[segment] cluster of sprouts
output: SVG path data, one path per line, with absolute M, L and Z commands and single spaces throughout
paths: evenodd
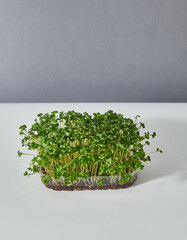
M 47 183 L 50 179 L 63 179 L 66 185 L 81 178 L 86 179 L 90 177 L 107 176 L 120 176 L 120 184 L 132 178 L 132 174 L 135 170 L 144 168 L 144 162 L 151 160 L 150 155 L 145 153 L 144 148 L 145 145 L 150 145 L 149 139 L 156 136 L 155 132 L 151 133 L 147 132 L 141 134 L 141 128 L 146 128 L 143 122 L 137 122 L 138 116 L 136 116 L 134 120 L 127 118 L 110 110 L 103 114 L 94 112 L 93 117 L 86 112 L 80 113 L 74 111 L 62 112 L 54 111 L 50 113 L 39 113 L 33 125 L 28 129 L 26 125 L 20 126 L 20 131 L 22 146 L 34 151 L 35 153 L 27 170 L 23 175 L 28 176 L 37 173 L 41 173 L 43 182 Z M 18 150 L 18 157 L 26 154 Z M 154 152 L 163 152 L 158 147 Z M 103 184 L 102 180 L 98 180 L 99 185 Z

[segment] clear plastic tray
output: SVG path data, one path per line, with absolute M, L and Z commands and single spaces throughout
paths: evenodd
M 126 188 L 130 186 L 136 181 L 137 177 L 137 171 L 136 171 L 131 174 L 133 177 L 133 179 L 132 180 L 128 180 L 124 183 L 119 183 L 120 177 L 116 176 L 104 176 L 94 177 L 90 177 L 86 179 L 80 178 L 76 181 L 73 182 L 69 184 L 65 184 L 64 181 L 63 177 L 59 180 L 51 179 L 53 180 L 48 181 L 48 183 L 45 183 L 42 181 L 45 186 L 54 190 L 67 190 L 71 191 L 76 190 L 94 190 L 101 189 L 99 190 L 110 189 L 115 189 Z M 103 182 L 103 184 L 102 185 L 98 185 L 98 180 L 102 180 Z

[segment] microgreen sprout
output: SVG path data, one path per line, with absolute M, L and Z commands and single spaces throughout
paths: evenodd
M 25 172 L 23 176 L 29 176 L 39 172 L 42 176 L 42 180 L 46 183 L 50 180 L 63 178 L 66 185 L 81 178 L 87 179 L 88 177 L 109 176 L 120 176 L 120 184 L 132 178 L 131 173 L 138 169 L 143 170 L 144 166 L 144 162 L 152 160 L 150 155 L 145 153 L 144 148 L 145 145 L 150 145 L 149 139 L 156 136 L 155 132 L 151 133 L 147 132 L 141 134 L 141 129 L 145 129 L 145 124 L 136 120 L 141 116 L 136 116 L 134 122 L 131 118 L 127 118 L 110 110 L 103 114 L 94 112 L 93 117 L 86 112 L 80 113 L 74 111 L 62 112 L 54 111 L 50 113 L 39 113 L 33 125 L 28 129 L 26 125 L 19 126 L 20 131 L 22 147 L 26 147 L 30 150 L 35 151 L 35 154 L 27 154 L 33 156 L 30 165 Z M 18 156 L 28 155 L 18 150 Z M 158 147 L 154 152 L 163 152 Z M 99 185 L 103 184 L 101 179 L 97 181 Z

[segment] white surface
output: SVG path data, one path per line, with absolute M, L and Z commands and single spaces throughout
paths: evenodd
M 35 240 L 39 239 L 88 240 L 102 239 L 133 240 L 187 240 L 187 234 L 187 130 L 187 104 L 139 104 L 107 103 L 97 104 L 70 103 L 66 104 L 0 104 L 0 131 L 1 135 L 0 142 L 1 154 L 0 177 L 0 240 L 19 239 Z M 164 150 L 164 154 L 157 153 L 152 155 L 152 161 L 147 163 L 144 171 L 140 172 L 137 182 L 130 188 L 123 190 L 56 192 L 45 187 L 40 181 L 39 176 L 24 177 L 23 174 L 29 162 L 28 156 L 17 158 L 17 150 L 21 148 L 20 138 L 18 134 L 20 125 L 24 124 L 28 125 L 32 124 L 37 113 L 55 110 L 65 111 L 74 110 L 82 112 L 86 110 L 90 113 L 97 112 L 104 112 L 110 109 L 123 114 L 128 117 L 133 117 L 141 114 L 140 120 L 145 123 L 147 131 L 157 131 L 157 137 L 152 140 L 151 150 L 157 146 Z

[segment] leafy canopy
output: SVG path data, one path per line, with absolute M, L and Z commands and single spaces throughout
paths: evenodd
M 146 132 L 142 135 L 140 133 L 141 128 L 146 128 L 143 122 L 136 123 L 139 116 L 136 116 L 134 122 L 131 118 L 127 118 L 110 110 L 103 114 L 94 112 L 93 117 L 86 112 L 80 113 L 74 111 L 62 112 L 54 111 L 50 113 L 39 113 L 30 129 L 25 125 L 20 126 L 20 132 L 19 133 L 22 137 L 22 146 L 28 148 L 28 150 L 35 150 L 36 154 L 32 159 L 30 165 L 23 175 L 28 176 L 37 173 L 41 173 L 43 182 L 47 182 L 52 178 L 57 179 L 64 178 L 66 184 L 75 181 L 79 178 L 84 178 L 100 176 L 120 176 L 122 182 L 132 178 L 131 173 L 137 169 L 143 170 L 144 166 L 144 162 L 151 160 L 150 156 L 145 154 L 144 145 L 150 145 L 149 139 L 156 136 L 155 132 L 152 133 Z M 18 151 L 18 157 L 28 154 Z M 155 152 L 163 152 L 158 147 Z M 102 185 L 102 181 L 99 179 L 98 184 Z

